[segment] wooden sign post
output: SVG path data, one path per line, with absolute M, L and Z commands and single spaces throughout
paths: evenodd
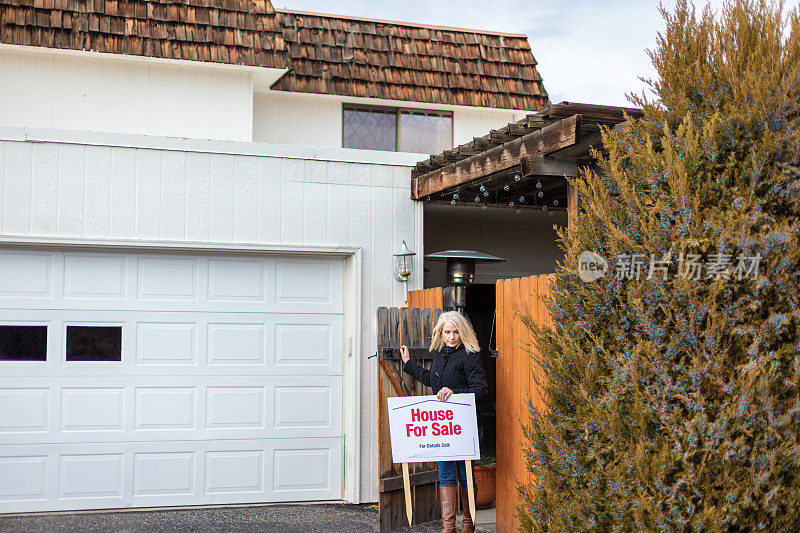
M 410 482 L 408 462 L 402 462 L 402 472 L 403 476 L 404 490 L 406 509 L 406 513 L 409 525 L 410 527 L 412 524 L 413 508 L 412 503 Z
M 473 521 L 474 522 L 476 515 L 475 501 L 474 486 L 472 467 L 472 460 L 465 460 L 466 472 L 466 476 L 468 497 L 469 507 Z

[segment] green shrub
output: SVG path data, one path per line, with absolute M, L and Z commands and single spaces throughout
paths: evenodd
M 782 15 L 782 6 L 762 0 L 729 2 L 718 17 L 706 10 L 699 14 L 682 0 L 672 13 L 663 12 L 667 26 L 651 56 L 658 75 L 650 84 L 653 96 L 632 96 L 645 115 L 624 128 L 606 132 L 596 168 L 575 181 L 583 210 L 570 231 L 559 233 L 566 258 L 557 271 L 549 304 L 555 329 L 542 329 L 528 319 L 535 334 L 547 411 L 530 408 L 528 462 L 536 482 L 520 486 L 519 517 L 526 531 L 800 531 L 800 218 L 800 130 L 797 117 L 800 100 L 800 19 L 796 10 Z M 609 260 L 609 271 L 597 281 L 583 283 L 577 274 L 579 253 L 588 249 Z M 623 256 L 639 252 L 647 258 L 642 277 L 616 275 Z M 735 270 L 738 259 L 757 258 L 758 273 Z M 652 253 L 656 259 L 669 256 L 667 276 L 648 263 Z M 705 268 L 682 275 L 691 257 L 699 258 Z

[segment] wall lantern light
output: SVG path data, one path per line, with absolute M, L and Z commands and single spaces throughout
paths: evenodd
M 396 258 L 395 263 L 394 276 L 397 281 L 402 282 L 407 282 L 408 278 L 411 274 L 413 269 L 413 261 L 410 259 L 417 254 L 411 251 L 407 246 L 406 242 L 403 241 L 399 251 L 392 255 Z

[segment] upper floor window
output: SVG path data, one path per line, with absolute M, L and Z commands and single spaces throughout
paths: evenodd
M 434 154 L 453 147 L 452 113 L 432 110 L 348 105 L 344 105 L 343 147 L 352 148 Z

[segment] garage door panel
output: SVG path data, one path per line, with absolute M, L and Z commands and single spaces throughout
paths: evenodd
M 270 322 L 272 332 L 270 350 L 272 366 L 271 372 L 282 374 L 341 374 L 343 366 L 342 355 L 343 349 L 343 321 L 341 316 L 289 315 L 271 317 Z
M 272 302 L 276 311 L 294 313 L 324 312 L 340 313 L 343 309 L 343 265 L 341 261 L 331 261 L 323 262 L 299 259 L 276 259 L 274 267 L 274 298 Z
M 341 498 L 342 472 L 341 468 L 342 438 L 306 438 L 300 442 L 291 439 L 211 440 L 188 442 L 91 443 L 42 445 L 37 453 L 31 453 L 30 446 L 0 445 L 0 509 L 4 512 L 79 509 L 94 509 L 129 506 L 150 506 L 328 500 Z
M 206 387 L 206 428 L 215 431 L 234 428 L 248 430 L 263 430 L 266 424 L 265 417 L 265 387 L 239 386 L 228 386 L 224 387 Z
M 9 388 L 0 391 L 0 434 L 12 432 L 16 433 L 49 432 L 50 406 L 50 388 Z
M 102 388 L 93 377 L 71 378 L 53 393 L 47 387 L 51 378 L 25 378 L 30 387 L 20 389 L 17 378 L 0 377 L 0 403 L 17 408 L 0 414 L 0 434 L 4 443 L 26 443 L 126 442 L 241 438 L 264 439 L 323 437 L 341 436 L 343 430 L 342 385 L 340 376 L 141 376 L 127 377 L 104 377 Z
M 146 387 L 135 387 L 134 432 L 146 430 L 192 430 L 197 428 L 197 418 L 196 387 Z
M 70 387 L 61 389 L 61 407 L 60 428 L 62 432 L 80 432 L 84 433 L 100 431 L 116 431 L 120 432 L 124 430 L 125 388 L 121 387 L 110 388 L 102 387 Z
M 343 429 L 342 422 L 343 415 L 339 399 L 342 395 L 341 381 L 332 377 L 309 377 L 303 378 L 284 379 L 270 388 L 271 396 L 268 413 L 269 413 L 268 426 L 272 435 L 283 438 L 319 437 L 340 435 Z
M 138 272 L 138 300 L 143 301 L 188 301 L 195 302 L 199 300 L 198 276 L 199 260 L 192 259 L 174 258 L 145 257 L 138 260 L 137 268 Z
M 126 256 L 104 256 L 81 254 L 69 254 L 64 257 L 64 299 L 89 299 L 126 300 L 128 289 L 127 267 L 128 262 Z
M 331 499 L 332 495 L 340 494 L 342 481 L 340 458 L 342 453 L 341 440 L 331 441 L 324 439 L 306 439 L 301 446 L 286 446 L 285 443 L 277 442 L 273 445 L 269 470 L 270 490 L 273 501 L 299 501 L 307 499 Z
M 28 455 L 26 456 L 0 456 L 0 502 L 18 502 L 22 501 L 39 502 L 47 499 L 48 455 Z
M 172 375 L 179 371 L 175 366 L 192 366 L 191 373 L 225 375 L 242 373 L 244 365 L 250 375 L 341 375 L 343 368 L 343 317 L 339 315 L 266 314 L 244 313 L 223 316 L 208 313 L 161 312 L 155 316 L 148 312 L 56 310 L 30 310 L 14 311 L 0 309 L 0 325 L 40 325 L 48 327 L 48 362 L 1 362 L 6 375 L 104 375 L 116 373 L 132 376 L 139 374 Z M 76 326 L 113 326 L 122 328 L 122 362 L 65 362 L 65 344 L 66 326 Z
M 207 365 L 237 365 L 241 364 L 256 365 L 263 365 L 265 361 L 265 349 L 266 327 L 265 322 L 257 323 L 243 321 L 235 323 L 208 323 L 207 328 Z
M 123 457 L 122 453 L 110 454 L 105 453 L 101 454 L 83 453 L 71 455 L 61 455 L 59 466 L 59 499 L 85 498 L 100 499 L 121 499 L 123 490 Z
M 150 452 L 150 453 L 133 453 L 134 473 L 133 496 L 190 496 L 196 492 L 195 481 L 196 476 L 195 467 L 195 452 Z
M 343 312 L 343 262 L 337 259 L 297 258 L 267 258 L 263 259 L 199 257 L 146 254 L 140 255 L 73 253 L 10 252 L 2 250 L 0 265 L 0 308 L 23 309 L 70 309 L 179 311 L 196 312 L 259 312 L 321 314 Z
M 205 453 L 205 484 L 204 489 L 206 494 L 245 493 L 264 493 L 264 450 L 260 449 L 209 451 Z
M 136 365 L 191 365 L 197 362 L 198 343 L 197 338 L 197 323 L 191 322 L 136 322 Z
M 266 291 L 266 261 L 218 260 L 210 260 L 208 264 L 208 302 L 256 302 L 265 305 L 267 300 Z
M 31 305 L 31 300 L 53 299 L 54 263 L 58 262 L 58 254 L 50 253 L 26 252 L 3 252 L 0 264 L 0 305 L 18 307 L 25 304 Z
M 343 262 L 338 259 L 244 255 L 216 255 L 0 251 L 0 322 L 3 346 L 30 361 L 0 360 L 0 512 L 336 499 L 342 495 L 343 383 Z M 22 354 L 16 346 L 23 337 L 37 347 Z

